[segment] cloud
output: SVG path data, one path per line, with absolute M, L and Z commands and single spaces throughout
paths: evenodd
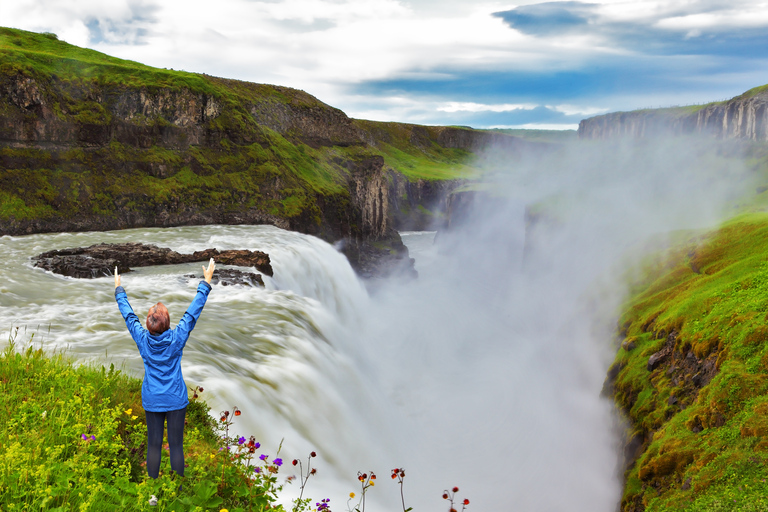
M 445 105 L 437 108 L 438 111 L 451 113 L 456 112 L 506 112 L 518 110 L 531 110 L 537 107 L 539 105 L 531 104 L 506 104 L 488 105 L 470 102 L 449 102 Z
M 631 1 L 600 0 L 534 3 L 500 11 L 499 3 L 425 0 L 219 0 L 214 7 L 200 0 L 20 0 L 0 3 L 0 18 L 7 25 L 30 30 L 55 32 L 65 41 L 162 68 L 182 69 L 262 83 L 271 83 L 303 89 L 353 116 L 433 124 L 484 123 L 506 124 L 567 122 L 602 111 L 724 99 L 764 82 L 768 62 L 762 49 L 768 46 L 768 8 L 753 0 Z M 404 98 L 423 105 L 409 107 L 397 101 Z M 522 115 L 525 119 L 495 119 Z M 541 107 L 520 110 L 520 105 Z
M 529 34 L 540 35 L 549 35 L 577 29 L 583 29 L 595 19 L 597 4 L 569 1 L 567 2 L 549 2 L 520 6 L 512 10 L 497 12 L 492 14 L 502 19 L 513 28 Z

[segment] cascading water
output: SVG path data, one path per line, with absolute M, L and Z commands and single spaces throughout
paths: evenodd
M 271 255 L 274 274 L 264 289 L 216 286 L 184 353 L 183 371 L 188 385 L 202 385 L 214 413 L 237 405 L 243 412 L 234 427 L 238 434 L 255 435 L 270 456 L 284 437 L 282 457 L 289 459 L 317 450 L 319 475 L 308 484 L 307 496 L 331 498 L 332 509 L 343 510 L 348 492 L 357 490 L 356 471 L 374 471 L 385 477 L 393 467 L 406 467 L 405 504 L 419 510 L 440 510 L 442 490 L 458 485 L 460 498 L 471 498 L 470 510 L 613 512 L 620 495 L 616 422 L 611 403 L 599 395 L 612 352 L 610 322 L 623 293 L 616 263 L 649 234 L 714 224 L 722 213 L 722 205 L 749 186 L 746 180 L 686 151 L 619 150 L 606 154 L 579 148 L 577 152 L 554 154 L 549 160 L 524 163 L 498 179 L 494 188 L 504 188 L 506 200 L 470 211 L 463 231 L 437 234 L 438 247 L 428 244 L 432 234 L 404 234 L 416 257 L 419 280 L 386 282 L 370 297 L 343 256 L 319 239 L 264 226 L 219 226 L 124 230 L 119 232 L 48 234 L 0 238 L 5 261 L 0 274 L 0 317 L 5 325 L 35 330 L 47 349 L 64 348 L 75 358 L 112 363 L 140 376 L 142 364 L 114 303 L 112 278 L 76 281 L 32 268 L 29 257 L 44 251 L 107 242 L 139 241 L 186 252 L 208 248 L 263 250 Z M 200 264 L 141 268 L 122 277 L 130 300 L 141 319 L 150 305 L 163 300 L 176 322 L 194 295 L 197 280 L 182 275 L 200 271 Z M 383 478 L 369 494 L 369 510 L 397 510 L 400 498 L 395 485 Z M 525 208 L 544 204 L 540 219 L 526 226 Z

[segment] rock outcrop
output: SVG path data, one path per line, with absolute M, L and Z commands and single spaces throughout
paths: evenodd
M 90 246 L 44 252 L 33 258 L 34 266 L 66 276 L 78 278 L 94 278 L 112 275 L 116 267 L 120 273 L 130 272 L 132 267 L 140 267 L 197 262 L 205 262 L 213 257 L 218 264 L 252 267 L 269 276 L 273 275 L 269 255 L 260 251 L 234 250 L 219 251 L 214 248 L 183 255 L 168 248 L 161 248 L 154 245 L 135 243 L 123 243 L 121 244 L 98 244 Z
M 621 137 L 642 137 L 663 136 L 667 134 L 681 135 L 686 134 L 702 134 L 722 139 L 736 139 L 763 142 L 768 141 L 768 90 L 762 87 L 747 92 L 731 100 L 700 106 L 612 113 L 583 120 L 579 123 L 578 136 L 583 139 L 609 139 Z

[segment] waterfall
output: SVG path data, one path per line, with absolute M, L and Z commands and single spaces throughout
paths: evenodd
M 29 258 L 43 251 L 107 242 L 145 242 L 187 253 L 208 248 L 261 250 L 270 254 L 275 275 L 261 288 L 216 285 L 185 350 L 182 366 L 188 386 L 201 385 L 214 414 L 237 405 L 243 412 L 233 427 L 237 434 L 256 437 L 271 457 L 283 439 L 283 458 L 302 458 L 315 449 L 318 472 L 304 494 L 317 499 L 329 497 L 335 510 L 343 509 L 349 492 L 358 492 L 357 471 L 373 471 L 386 478 L 393 467 L 406 468 L 405 504 L 421 511 L 444 508 L 442 490 L 460 486 L 459 497 L 471 499 L 470 510 L 499 510 L 606 512 L 614 510 L 622 492 L 619 459 L 620 428 L 610 400 L 599 397 L 604 375 L 617 347 L 611 344 L 615 317 L 625 292 L 622 272 L 648 251 L 647 236 L 679 229 L 714 225 L 726 210 L 724 206 L 751 184 L 734 170 L 724 171 L 703 153 L 700 157 L 675 147 L 658 150 L 622 148 L 607 153 L 581 146 L 574 152 L 560 152 L 489 177 L 495 190 L 504 189 L 504 202 L 479 201 L 460 232 L 438 234 L 436 247 L 429 243 L 432 234 L 405 234 L 417 260 L 419 280 L 383 282 L 370 296 L 345 259 L 332 246 L 316 238 L 267 226 L 212 226 L 0 237 L 5 262 L 0 273 L 0 315 L 6 328 L 21 326 L 48 350 L 63 350 L 79 360 L 111 363 L 140 377 L 144 368 L 114 302 L 112 277 L 78 281 L 33 268 Z M 123 284 L 140 319 L 154 302 L 164 301 L 176 323 L 192 299 L 198 280 L 183 275 L 201 270 L 199 264 L 139 268 L 123 275 Z M 395 484 L 383 477 L 367 498 L 371 510 L 398 510 L 399 494 Z M 531 207 L 545 212 L 532 222 Z M 287 485 L 286 500 L 299 490 Z

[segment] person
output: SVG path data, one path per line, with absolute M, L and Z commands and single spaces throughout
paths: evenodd
M 160 301 L 149 309 L 144 329 L 129 303 L 117 267 L 114 274 L 116 302 L 142 358 L 145 371 L 142 387 L 142 404 L 146 414 L 147 434 L 147 446 L 146 467 L 150 478 L 158 478 L 164 427 L 167 421 L 168 440 L 171 468 L 180 476 L 184 476 L 183 430 L 188 399 L 187 388 L 181 372 L 181 356 L 186 343 L 201 314 L 211 288 L 210 284 L 215 266 L 211 257 L 208 267 L 203 266 L 204 280 L 199 283 L 195 297 L 175 328 L 170 328 L 170 317 L 167 309 Z

